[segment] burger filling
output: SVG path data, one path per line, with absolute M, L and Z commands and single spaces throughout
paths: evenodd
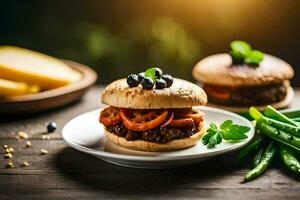
M 148 110 L 126 109 L 121 109 L 113 107 L 109 107 L 100 112 L 100 121 L 105 127 L 108 131 L 118 136 L 123 137 L 128 141 L 135 140 L 143 140 L 158 143 L 166 143 L 172 140 L 177 139 L 183 138 L 191 136 L 199 131 L 200 124 L 203 120 L 203 113 L 195 111 L 190 108 L 182 109 L 170 109 Z
M 208 101 L 212 103 L 223 105 L 238 106 L 264 105 L 279 102 L 285 99 L 287 92 L 287 87 L 285 83 L 277 83 L 279 84 L 274 84 L 262 86 L 248 87 L 224 87 L 209 85 L 205 84 L 203 88 L 208 96 Z

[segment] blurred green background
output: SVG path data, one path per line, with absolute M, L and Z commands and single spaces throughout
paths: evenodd
M 293 85 L 300 86 L 300 30 L 299 26 L 300 12 L 300 1 L 290 0 L 188 0 L 113 0 L 107 1 L 93 0 L 59 1 L 55 0 L 47 1 L 20 1 L 11 0 L 1 1 L 0 34 L 0 45 L 15 45 L 46 53 L 61 58 L 77 61 L 92 67 L 99 73 L 99 83 L 106 83 L 129 74 L 139 72 L 151 66 L 158 66 L 168 73 L 192 81 L 191 70 L 195 63 L 206 56 L 216 53 L 229 51 L 229 42 L 236 39 L 249 41 L 256 48 L 279 57 L 290 63 L 296 71 L 296 76 L 293 81 Z

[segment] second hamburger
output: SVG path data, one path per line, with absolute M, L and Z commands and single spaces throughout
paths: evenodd
M 209 103 L 209 105 L 237 112 L 247 111 L 250 106 L 260 106 L 262 110 L 267 105 L 271 104 L 276 108 L 282 108 L 288 106 L 292 99 L 293 95 L 293 90 L 290 86 L 290 80 L 294 74 L 292 67 L 284 61 L 274 56 L 262 53 L 256 50 L 251 50 L 250 45 L 245 42 L 240 41 L 236 41 L 231 44 L 232 49 L 236 48 L 238 53 L 234 54 L 233 52 L 213 55 L 206 58 L 197 63 L 193 70 L 193 77 L 203 83 L 203 88 L 207 94 Z M 245 52 L 249 52 L 250 58 L 248 58 Z M 251 56 L 252 51 L 254 56 Z

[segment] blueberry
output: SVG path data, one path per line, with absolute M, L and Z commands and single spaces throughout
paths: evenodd
M 155 77 L 157 78 L 161 78 L 163 74 L 162 70 L 159 68 L 155 68 Z
M 48 133 L 50 133 L 54 132 L 57 128 L 57 124 L 55 122 L 51 122 L 47 125 L 47 129 Z
M 160 79 L 156 82 L 155 87 L 156 85 L 156 89 L 162 89 L 166 88 L 167 84 L 165 80 L 164 79 Z
M 162 76 L 162 79 L 166 81 L 166 83 L 167 87 L 166 85 L 167 88 L 172 86 L 173 82 L 173 77 L 170 75 L 166 74 Z
M 138 74 L 138 79 L 140 83 L 145 77 L 145 74 L 146 73 L 142 72 Z
M 134 87 L 138 86 L 140 82 L 137 75 L 135 74 L 130 74 L 127 78 L 127 83 L 130 87 Z
M 150 78 L 149 77 L 145 77 L 141 82 L 141 84 L 143 88 L 143 89 L 147 89 L 148 90 L 152 89 L 154 85 L 154 81 Z

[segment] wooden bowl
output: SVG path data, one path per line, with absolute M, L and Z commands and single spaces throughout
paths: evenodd
M 34 113 L 43 111 L 59 107 L 65 105 L 81 98 L 96 81 L 97 79 L 97 75 L 95 71 L 88 67 L 84 65 L 71 61 L 63 60 L 67 65 L 76 70 L 82 73 L 82 79 L 79 81 L 63 87 L 58 88 L 45 91 L 39 93 L 20 96 L 16 96 L 0 100 L 0 114 L 17 114 Z

